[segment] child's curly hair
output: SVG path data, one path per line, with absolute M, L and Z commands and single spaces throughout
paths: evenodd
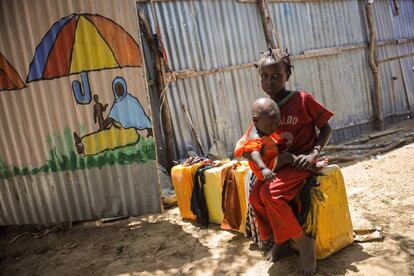
M 262 53 L 260 58 L 256 64 L 255 64 L 258 69 L 259 67 L 259 70 L 264 66 L 271 64 L 282 63 L 284 64 L 286 68 L 286 72 L 289 78 L 291 76 L 292 72 L 293 65 L 291 64 L 290 55 L 287 50 L 269 48 L 269 50 L 265 52 Z

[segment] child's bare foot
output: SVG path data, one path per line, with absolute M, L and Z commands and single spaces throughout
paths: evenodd
M 322 158 L 322 159 L 318 161 L 307 169 L 308 170 L 316 174 L 319 174 L 326 166 L 327 168 L 328 163 L 328 159 L 324 158 Z
M 273 262 L 277 261 L 278 260 L 283 249 L 287 247 L 288 246 L 288 242 L 284 242 L 286 243 L 279 244 L 273 243 L 273 245 L 266 255 L 266 260 Z
M 298 238 L 294 239 L 298 246 L 300 257 L 300 265 L 301 275 L 312 275 L 315 273 L 316 265 L 315 247 L 314 240 L 304 234 Z

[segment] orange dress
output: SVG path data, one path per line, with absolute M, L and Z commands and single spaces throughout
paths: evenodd
M 254 133 L 255 129 L 252 123 L 248 128 L 246 132 L 240 139 L 236 145 L 234 153 L 235 157 L 241 157 L 243 153 L 248 152 L 259 151 L 264 164 L 271 170 L 273 171 L 277 164 L 277 160 L 279 152 L 278 145 L 281 139 L 278 133 L 276 132 L 268 136 L 255 137 Z M 260 180 L 264 180 L 261 170 L 254 161 L 248 161 L 249 165 L 256 177 Z

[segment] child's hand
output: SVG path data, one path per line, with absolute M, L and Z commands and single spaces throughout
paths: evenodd
M 269 181 L 270 181 L 274 178 L 276 174 L 269 169 L 267 168 L 265 168 L 261 170 L 263 176 L 266 182 Z

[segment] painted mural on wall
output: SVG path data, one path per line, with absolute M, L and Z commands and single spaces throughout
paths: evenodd
M 139 141 L 140 137 L 137 130 L 147 130 L 147 137 L 152 136 L 152 126 L 150 120 L 138 99 L 130 94 L 127 89 L 127 83 L 122 77 L 118 76 L 113 80 L 112 87 L 114 95 L 114 101 L 107 118 L 104 118 L 103 112 L 107 109 L 107 104 L 103 105 L 100 103 L 98 95 L 94 95 L 94 120 L 99 126 L 98 131 L 86 135 L 81 137 L 74 131 L 74 136 L 75 146 L 78 153 L 90 156 L 103 152 L 107 150 L 111 150 L 135 144 Z
M 92 71 L 114 68 L 131 67 L 142 67 L 142 59 L 139 46 L 127 32 L 120 26 L 111 20 L 100 15 L 83 13 L 85 14 L 72 14 L 57 21 L 46 34 L 36 49 L 35 54 L 28 73 L 27 82 L 39 80 L 49 79 L 76 74 L 81 74 L 82 86 L 79 81 L 73 81 L 72 86 L 75 99 L 78 104 L 89 104 L 91 101 L 91 91 L 89 85 L 87 72 Z
M 0 91 L 3 90 L 17 90 L 22 89 L 26 86 L 17 72 L 1 53 L 0 54 Z
M 19 167 L 4 163 L 0 159 L 0 179 L 18 175 L 34 175 L 42 172 L 84 169 L 117 164 L 142 163 L 151 160 L 155 160 L 155 146 L 151 121 L 138 98 L 133 95 L 134 91 L 129 91 L 127 82 L 123 76 L 117 76 L 112 81 L 112 87 L 107 88 L 113 92 L 113 101 L 109 109 L 109 103 L 102 103 L 98 92 L 94 92 L 89 82 L 88 72 L 127 67 L 142 67 L 142 58 L 139 46 L 128 32 L 112 20 L 98 14 L 81 13 L 68 15 L 55 22 L 36 47 L 26 80 L 28 84 L 35 81 L 44 81 L 76 74 L 80 76 L 80 80 L 73 80 L 70 87 L 75 105 L 83 106 L 91 110 L 90 118 L 93 123 L 95 130 L 89 133 L 85 130 L 74 131 L 67 126 L 62 133 L 50 133 L 47 143 L 49 148 L 48 158 L 42 166 L 34 167 Z M 23 89 L 25 85 L 17 73 L 0 53 L 0 90 Z M 63 93 L 66 91 L 56 91 L 56 93 Z

